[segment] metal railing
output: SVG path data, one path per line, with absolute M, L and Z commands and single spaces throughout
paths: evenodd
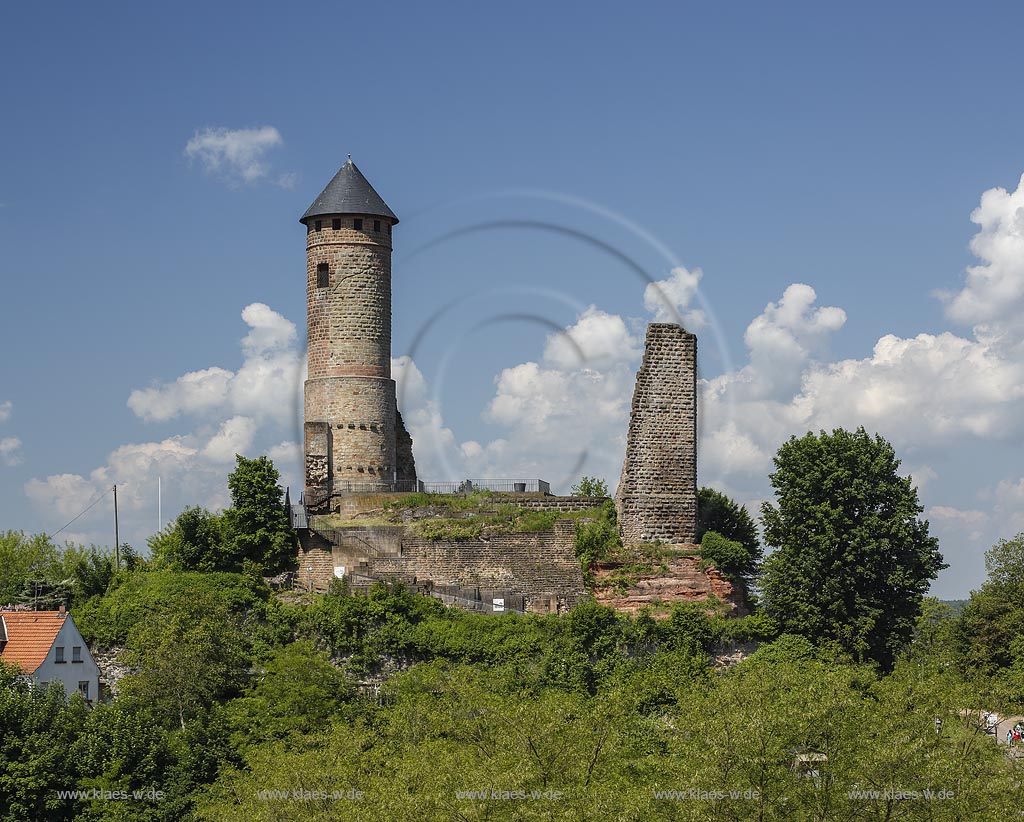
M 337 481 L 333 484 L 333 494 L 358 493 L 388 493 L 413 492 L 443 494 L 457 494 L 475 491 L 489 491 L 497 493 L 535 493 L 550 494 L 550 483 L 540 479 L 466 479 L 459 481 L 428 482 L 420 480 L 363 482 Z M 315 497 L 302 500 L 308 505 L 317 505 L 326 501 L 325 495 L 319 492 Z
M 421 483 L 425 493 L 450 494 L 462 494 L 477 491 L 488 491 L 498 493 L 535 493 L 550 494 L 550 486 L 548 482 L 538 479 L 467 479 L 460 482 L 429 482 Z

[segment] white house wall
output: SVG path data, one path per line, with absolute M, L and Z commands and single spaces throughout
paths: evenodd
M 79 682 L 89 681 L 89 699 L 94 702 L 98 700 L 99 692 L 99 670 L 90 653 L 87 645 L 70 615 L 67 615 L 47 655 L 46 660 L 37 668 L 34 677 L 37 684 L 61 683 L 66 694 L 71 695 L 79 690 Z M 73 649 L 76 645 L 82 649 L 82 662 L 73 662 Z M 64 663 L 58 663 L 56 650 L 59 646 L 64 648 Z

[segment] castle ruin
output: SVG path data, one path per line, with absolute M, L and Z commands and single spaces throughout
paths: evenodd
M 697 425 L 696 358 L 696 336 L 676 324 L 652 323 L 647 328 L 645 351 L 635 384 L 624 464 L 616 496 L 616 504 L 623 541 L 629 543 L 661 541 L 672 544 L 692 544 L 696 534 L 697 499 L 696 447 Z
M 425 540 L 401 525 L 364 527 L 357 521 L 410 491 L 432 490 L 417 479 L 412 440 L 396 407 L 396 385 L 391 376 L 391 262 L 393 229 L 399 220 L 349 158 L 301 218 L 307 238 L 308 378 L 304 386 L 304 490 L 302 504 L 293 507 L 293 522 L 299 533 L 299 581 L 311 590 L 323 590 L 337 577 L 365 585 L 377 580 L 399 580 L 452 604 L 488 611 L 525 610 L 549 613 L 566 611 L 587 594 L 574 546 L 575 524 L 561 519 L 547 532 L 492 534 L 478 540 Z M 696 337 L 677 325 L 659 323 L 648 326 L 645 352 L 634 391 L 626 454 L 615 502 L 623 541 L 628 544 L 658 541 L 692 550 L 696 523 Z M 502 498 L 528 510 L 593 510 L 604 498 L 552 497 L 545 482 L 509 481 Z M 694 599 L 720 594 L 725 584 L 691 563 L 674 577 L 680 591 Z M 325 515 L 343 518 L 345 528 Z
M 397 410 L 395 381 L 391 378 L 391 274 L 392 230 L 399 220 L 350 159 L 342 167 L 299 220 L 306 228 L 307 256 L 308 377 L 304 386 L 304 500 L 311 509 L 325 508 L 334 495 L 354 491 L 411 490 L 416 478 L 411 439 Z

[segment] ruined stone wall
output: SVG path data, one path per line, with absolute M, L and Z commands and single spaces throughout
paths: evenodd
M 537 495 L 535 496 L 516 496 L 507 500 L 516 506 L 527 510 L 549 512 L 555 511 L 559 512 L 582 511 L 598 508 L 609 498 L 596 496 L 553 496 Z
M 413 448 L 413 441 L 405 426 L 400 412 L 396 412 L 396 451 L 397 481 L 405 483 L 414 482 L 417 477 Z
M 528 609 L 549 612 L 568 610 L 583 597 L 585 591 L 580 564 L 574 553 L 575 524 L 570 521 L 558 521 L 551 530 L 541 532 L 498 534 L 480 540 L 453 542 L 433 541 L 409 535 L 403 527 L 370 527 L 337 529 L 334 546 L 318 535 L 307 532 L 299 547 L 299 585 L 325 591 L 334 576 L 335 567 L 345 568 L 345 575 L 352 577 L 410 580 L 437 585 L 506 592 L 514 596 L 522 596 Z
M 623 472 L 616 497 L 620 528 L 624 542 L 633 543 L 659 540 L 668 543 L 690 543 L 694 540 L 696 525 L 696 337 L 675 324 L 654 323 L 648 326 L 643 361 L 636 378 Z
M 486 540 L 455 542 L 432 541 L 419 538 L 403 538 L 402 543 L 402 556 L 398 558 L 379 558 L 372 564 L 376 575 L 413 575 L 418 581 L 428 579 L 437 584 L 505 590 L 524 597 L 529 608 L 533 600 L 539 598 L 556 598 L 561 610 L 571 608 L 585 594 L 581 569 L 573 547 L 575 524 L 568 521 L 558 521 L 550 531 L 493 535 Z

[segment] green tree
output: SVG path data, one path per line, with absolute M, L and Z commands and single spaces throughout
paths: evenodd
M 910 479 L 898 476 L 899 462 L 891 445 L 878 434 L 872 438 L 861 428 L 852 433 L 842 429 L 792 438 L 779 449 L 770 479 L 778 504 L 765 503 L 762 507 L 765 541 L 778 549 L 766 560 L 762 583 L 764 608 L 786 632 L 801 634 L 815 641 L 833 640 L 857 659 L 871 659 L 889 669 L 898 651 L 912 638 L 924 594 L 944 565 L 936 539 L 928 535 L 928 523 L 918 516 L 923 510 Z
M 990 675 L 1002 673 L 1017 663 L 1024 648 L 1024 532 L 1010 540 L 1002 539 L 987 552 L 985 557 L 988 579 L 979 590 L 973 592 L 959 619 L 956 639 L 964 670 Z
M 75 789 L 76 773 L 71 747 L 79 736 L 87 714 L 85 701 L 76 693 L 68 700 L 60 685 L 31 688 L 19 678 L 20 671 L 6 665 L 0 659 L 0 822 L 22 822 L 26 820 L 52 821 L 77 819 L 73 802 L 57 798 L 57 790 Z
M 233 505 L 224 515 L 226 525 L 231 536 L 234 556 L 243 562 L 247 560 L 261 567 L 265 573 L 274 574 L 285 568 L 293 566 L 296 561 L 296 539 L 284 508 L 283 490 L 279 484 L 279 473 L 267 456 L 251 459 L 236 455 L 237 466 L 227 479 Z
M 1024 532 L 1018 534 L 1011 540 L 1001 539 L 985 554 L 985 562 L 989 585 L 994 589 L 1019 602 L 1024 601 Z
M 345 675 L 328 661 L 327 653 L 319 652 L 309 641 L 298 641 L 285 646 L 269 659 L 255 682 L 245 695 L 228 703 L 233 723 L 252 743 L 278 738 L 285 738 L 294 733 L 312 733 L 328 726 L 332 718 L 342 713 L 347 701 L 353 696 L 354 689 Z
M 181 571 L 238 571 L 241 567 L 241 559 L 235 555 L 228 540 L 223 516 L 197 506 L 185 508 L 171 525 L 148 540 L 153 565 Z
M 593 517 L 588 517 L 577 522 L 574 540 L 574 550 L 585 574 L 589 573 L 594 563 L 621 547 L 621 542 L 617 526 L 617 519 L 614 502 L 608 499 L 595 513 Z
M 63 554 L 64 576 L 72 580 L 75 601 L 83 601 L 91 597 L 104 594 L 114 577 L 114 563 L 112 553 L 94 546 L 87 548 L 83 546 L 68 545 Z
M 583 476 L 576 484 L 571 487 L 571 495 L 576 496 L 595 496 L 606 497 L 609 495 L 607 483 L 603 480 L 595 477 Z
M 148 709 L 169 728 L 178 723 L 183 730 L 187 722 L 217 701 L 237 693 L 244 684 L 250 662 L 246 656 L 246 642 L 237 617 L 233 615 L 225 603 L 206 596 L 181 604 L 176 610 L 148 614 L 132 633 L 124 658 L 127 663 L 139 667 L 139 672 L 127 675 L 121 683 L 125 699 L 130 705 Z
M 22 597 L 27 583 L 31 581 L 53 583 L 64 580 L 60 550 L 46 534 L 27 536 L 24 532 L 8 531 L 0 534 L 0 605 L 11 603 Z
M 712 531 L 716 532 L 726 539 L 741 543 L 751 555 L 760 558 L 761 548 L 755 523 L 747 510 L 728 496 L 708 487 L 700 487 L 697 496 L 697 524 L 695 540 L 700 545 L 705 533 Z

